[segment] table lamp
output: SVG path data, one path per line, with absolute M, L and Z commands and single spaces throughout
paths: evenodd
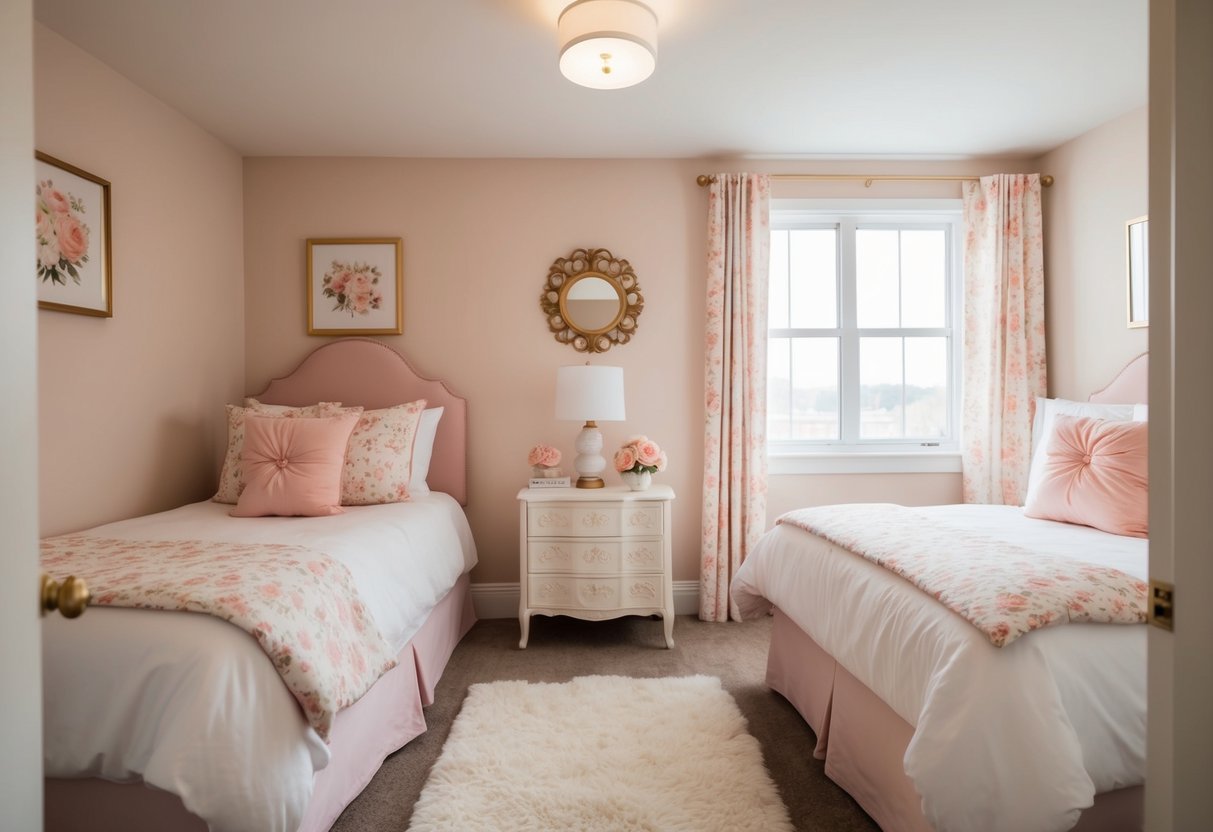
M 575 443 L 576 457 L 574 467 L 578 475 L 576 488 L 602 488 L 605 484 L 601 476 L 607 462 L 601 454 L 603 439 L 595 421 L 620 421 L 625 419 L 623 371 L 621 367 L 585 365 L 560 366 L 557 372 L 555 418 L 562 420 L 585 421 Z

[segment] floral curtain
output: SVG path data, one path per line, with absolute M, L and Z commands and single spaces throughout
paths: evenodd
M 963 494 L 965 502 L 1022 505 L 1026 491 L 1031 452 L 1031 428 L 1036 397 L 1046 395 L 1046 377 L 1043 253 L 1040 180 L 1038 174 L 1001 174 L 963 184 L 965 241 L 964 266 L 965 294 L 963 368 Z
M 767 294 L 769 250 L 769 176 L 744 174 L 717 174 L 708 192 L 708 265 L 705 348 L 705 419 L 701 570 L 699 618 L 708 621 L 740 620 L 740 615 L 729 594 L 731 580 L 765 526 L 766 494 L 766 386 Z

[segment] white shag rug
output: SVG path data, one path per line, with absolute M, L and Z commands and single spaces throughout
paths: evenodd
M 715 832 L 790 832 L 793 828 L 775 786 L 763 764 L 759 742 L 747 732 L 746 721 L 718 679 L 704 676 L 642 679 L 592 675 L 561 684 L 498 682 L 472 686 L 414 810 L 410 832 Z

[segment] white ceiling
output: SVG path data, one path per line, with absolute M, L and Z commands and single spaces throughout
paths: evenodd
M 658 67 L 651 79 L 629 90 L 597 91 L 574 86 L 558 74 L 555 20 L 566 0 L 35 0 L 35 18 L 167 102 L 244 155 L 358 155 L 420 157 L 621 157 L 936 158 L 1037 155 L 1147 101 L 1147 0 L 652 0 L 660 21 Z

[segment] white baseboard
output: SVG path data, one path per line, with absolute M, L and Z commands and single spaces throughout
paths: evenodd
M 510 618 L 517 618 L 519 610 L 520 591 L 518 582 L 504 583 L 472 583 L 471 593 L 477 617 L 481 619 Z M 699 581 L 673 581 L 673 596 L 676 615 L 697 615 L 699 600 Z

